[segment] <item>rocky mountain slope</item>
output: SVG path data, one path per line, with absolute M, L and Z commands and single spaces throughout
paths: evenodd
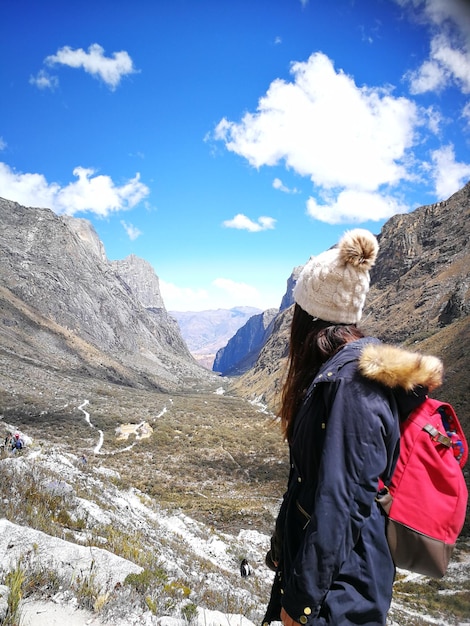
M 134 257 L 120 262 L 109 262 L 98 236 L 88 221 L 64 216 L 60 217 L 47 209 L 28 208 L 0 198 L 0 360 L 6 374 L 1 378 L 0 392 L 11 398 L 27 390 L 31 379 L 39 386 L 43 384 L 45 393 L 53 387 L 61 387 L 64 376 L 80 376 L 94 380 L 100 379 L 130 386 L 169 390 L 188 385 L 213 384 L 216 379 L 195 362 L 182 338 L 177 325 L 164 308 L 158 286 L 158 280 L 147 263 Z
M 439 396 L 453 403 L 470 438 L 470 400 L 468 376 L 470 363 L 470 183 L 446 201 L 421 207 L 408 214 L 395 216 L 386 223 L 378 235 L 380 250 L 376 264 L 371 273 L 371 285 L 361 325 L 366 332 L 377 336 L 386 341 L 405 345 L 411 349 L 437 355 L 443 359 L 446 371 L 445 383 L 439 391 Z M 251 370 L 233 381 L 233 389 L 249 397 L 261 397 L 275 411 L 287 357 L 289 332 L 292 309 L 284 309 L 275 319 L 275 328 L 261 351 L 257 361 Z
M 122 278 L 129 287 L 134 297 L 148 310 L 161 309 L 166 309 L 160 291 L 159 279 L 151 265 L 143 259 L 132 254 L 124 259 L 111 261 L 110 266 L 115 269 L 116 274 Z

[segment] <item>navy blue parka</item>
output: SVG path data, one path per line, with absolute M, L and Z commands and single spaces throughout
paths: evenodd
M 384 625 L 390 604 L 395 570 L 386 539 L 385 519 L 376 500 L 379 477 L 387 479 L 392 473 L 399 452 L 399 427 L 398 408 L 394 390 L 358 373 L 358 360 L 363 349 L 369 343 L 380 343 L 376 339 L 364 338 L 347 344 L 323 366 L 313 380 L 302 406 L 295 419 L 290 445 L 290 472 L 287 489 L 279 513 L 268 559 L 279 562 L 264 622 L 280 620 L 281 607 L 297 622 L 313 626 L 328 625 Z

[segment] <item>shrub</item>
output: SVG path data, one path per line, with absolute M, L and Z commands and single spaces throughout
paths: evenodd
M 18 626 L 20 618 L 20 604 L 23 593 L 23 586 L 25 578 L 25 574 L 20 561 L 19 561 L 16 567 L 5 576 L 5 583 L 9 588 L 9 592 L 7 602 L 7 612 L 4 620 L 2 626 Z

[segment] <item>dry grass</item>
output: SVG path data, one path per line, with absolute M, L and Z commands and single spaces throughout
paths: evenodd
M 3 409 L 4 421 L 25 432 L 42 448 L 58 446 L 78 456 L 85 454 L 91 467 L 102 465 L 119 472 L 122 486 L 131 484 L 153 497 L 165 508 L 182 510 L 195 518 L 228 531 L 236 531 L 249 524 L 261 531 L 270 532 L 279 500 L 285 488 L 287 476 L 287 449 L 281 437 L 279 426 L 273 418 L 244 400 L 210 393 L 166 395 L 100 383 L 60 408 L 40 409 L 39 399 L 29 401 L 25 411 L 25 403 Z M 118 439 L 116 429 L 123 423 L 137 424 L 147 421 L 154 431 L 149 438 L 137 440 L 132 434 L 126 442 Z M 86 422 L 84 413 L 77 409 L 86 399 L 90 401 L 84 408 L 89 414 L 93 427 Z M 98 430 L 103 431 L 104 443 L 99 454 L 92 454 L 100 436 Z M 131 445 L 130 451 L 122 451 Z

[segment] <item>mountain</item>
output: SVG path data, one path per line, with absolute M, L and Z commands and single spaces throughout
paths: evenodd
M 287 281 L 286 291 L 282 299 L 279 310 L 271 309 L 249 319 L 228 342 L 226 346 L 222 348 L 217 352 L 212 369 L 226 376 L 240 375 L 250 369 L 256 361 L 262 348 L 269 338 L 274 328 L 274 321 L 275 317 L 293 304 L 293 296 L 292 292 L 302 266 L 297 266 L 293 271 Z
M 152 267 L 147 261 L 132 254 L 122 260 L 115 260 L 110 262 L 111 267 L 115 269 L 116 273 L 122 278 L 129 287 L 134 296 L 147 310 L 166 309 L 160 291 L 159 279 Z
M 297 281 L 299 275 L 303 267 L 304 266 L 298 266 L 293 269 L 291 274 L 287 280 L 287 284 L 286 291 L 282 299 L 279 311 L 281 313 L 286 309 L 290 307 L 294 302 L 293 294 L 293 290 Z
M 31 379 L 50 397 L 52 389 L 64 388 L 66 377 L 81 377 L 89 381 L 109 381 L 131 387 L 170 390 L 204 383 L 213 384 L 215 378 L 195 362 L 182 338 L 177 325 L 164 308 L 158 285 L 158 279 L 145 261 L 132 257 L 120 262 L 109 262 L 96 232 L 87 220 L 57 215 L 48 209 L 28 208 L 0 198 L 0 360 L 4 373 L 0 386 L 0 392 L 11 398 L 29 390 Z
M 255 362 L 258 356 L 259 351 L 264 344 L 271 331 L 270 326 L 272 321 L 278 313 L 277 309 L 270 309 L 257 315 L 253 315 L 236 333 L 228 342 L 226 346 L 218 350 L 213 365 L 213 370 L 225 376 L 240 374 L 248 370 Z
M 227 309 L 208 310 L 196 312 L 184 312 L 170 311 L 170 315 L 174 317 L 178 323 L 182 335 L 191 353 L 199 363 L 208 369 L 212 369 L 214 358 L 217 351 L 226 344 L 243 325 L 254 315 L 261 313 L 260 309 L 244 306 Z
M 401 344 L 413 350 L 434 354 L 442 358 L 446 373 L 444 384 L 438 391 L 440 397 L 449 401 L 454 405 L 466 431 L 470 437 L 470 400 L 468 378 L 470 367 L 470 183 L 445 201 L 421 207 L 410 213 L 393 216 L 384 226 L 378 236 L 380 250 L 376 263 L 371 272 L 371 284 L 361 325 L 366 332 L 389 342 Z M 287 357 L 292 307 L 279 312 L 274 322 L 273 331 L 263 347 L 253 368 L 232 382 L 232 389 L 248 397 L 261 397 L 275 411 Z

